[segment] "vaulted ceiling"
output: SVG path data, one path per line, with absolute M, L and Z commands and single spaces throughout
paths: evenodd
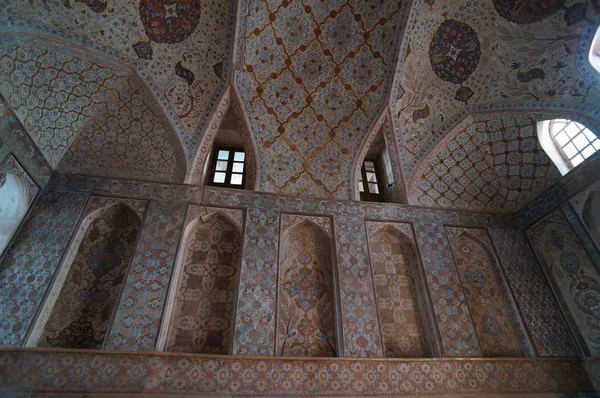
M 207 151 L 229 106 L 233 106 L 245 145 L 253 146 L 253 186 L 258 190 L 345 199 L 356 197 L 354 182 L 357 167 L 377 133 L 383 130 L 394 165 L 397 188 L 405 192 L 410 204 L 499 212 L 514 212 L 561 177 L 536 142 L 535 124 L 545 118 L 559 116 L 578 120 L 597 132 L 600 125 L 600 77 L 586 62 L 591 39 L 600 21 L 596 1 L 442 0 L 391 1 L 385 0 L 252 0 L 246 1 L 216 0 L 5 0 L 0 11 L 0 91 L 54 168 L 66 172 L 170 182 L 198 181 Z

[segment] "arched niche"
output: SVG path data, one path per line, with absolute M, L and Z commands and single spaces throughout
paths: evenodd
M 352 200 L 368 200 L 368 186 L 361 190 L 361 181 L 364 181 L 365 177 L 363 173 L 363 165 L 365 161 L 372 161 L 377 171 L 379 198 L 373 200 L 391 203 L 407 203 L 405 188 L 398 154 L 396 148 L 392 119 L 389 113 L 389 109 L 385 108 L 373 128 L 366 137 L 363 143 L 360 152 L 355 160 L 351 178 L 352 196 Z
M 101 348 L 117 305 L 135 248 L 136 239 L 141 225 L 141 220 L 134 210 L 122 202 L 118 202 L 94 211 L 84 219 L 74 240 L 70 252 L 75 251 L 73 256 L 67 255 L 67 259 L 61 269 L 36 325 L 28 344 L 43 347 L 94 349 Z
M 333 274 L 332 244 L 330 235 L 315 223 L 309 220 L 303 220 L 290 227 L 282 234 L 280 251 L 277 320 L 276 355 L 306 357 L 333 357 L 338 355 L 336 341 L 335 312 L 335 298 Z
M 258 168 L 254 141 L 250 133 L 245 115 L 233 86 L 229 86 L 225 91 L 218 104 L 217 108 L 214 112 L 202 137 L 190 169 L 186 178 L 186 184 L 207 185 L 210 181 L 213 162 L 214 148 L 221 147 L 228 149 L 235 148 L 242 148 L 245 154 L 244 177 L 245 181 L 244 190 L 257 190 Z
M 215 211 L 193 221 L 186 229 L 184 239 L 174 278 L 174 282 L 169 299 L 168 312 L 159 341 L 158 348 L 163 351 L 213 354 L 230 354 L 234 325 L 234 319 L 238 274 L 242 245 L 241 230 L 230 217 L 220 211 Z
M 26 213 L 29 206 L 30 199 L 26 183 L 23 177 L 12 173 L 0 172 L 0 256 L 7 247 L 12 237 Z
M 423 326 L 415 274 L 419 265 L 415 242 L 403 232 L 388 224 L 373 233 L 369 232 L 369 248 L 378 314 L 384 349 L 385 356 L 389 358 L 397 358 L 424 357 L 429 356 L 429 351 L 426 334 Z
M 468 230 L 457 228 L 447 228 L 448 235 L 452 252 L 464 295 L 466 300 L 482 354 L 486 357 L 519 357 L 524 355 L 517 335 L 508 300 L 504 293 L 497 275 L 498 262 L 488 243 L 484 242 Z
M 592 191 L 587 198 L 583 208 L 582 215 L 582 219 L 584 224 L 585 224 L 594 240 L 595 240 L 598 246 L 600 246 L 600 191 Z

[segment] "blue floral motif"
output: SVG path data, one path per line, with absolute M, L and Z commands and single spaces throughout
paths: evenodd
M 478 289 L 484 288 L 485 284 L 485 277 L 481 271 L 473 267 L 469 267 L 464 271 L 464 275 L 468 284 Z
M 573 273 L 577 272 L 579 261 L 577 257 L 574 253 L 568 252 L 562 252 L 560 255 L 560 263 L 562 268 L 568 272 Z
M 501 326 L 499 322 L 492 316 L 488 313 L 486 313 L 483 318 L 482 322 L 483 330 L 486 332 L 495 336 L 496 335 L 501 331 Z
M 284 287 L 293 299 L 296 304 L 305 311 L 307 311 L 316 305 L 318 301 L 327 291 L 327 286 L 316 276 L 314 271 L 305 267 L 301 267 L 298 272 L 292 275 L 291 280 L 285 283 Z M 307 253 L 301 253 L 301 256 Z
M 446 20 L 439 27 L 431 41 L 429 51 L 430 63 L 435 74 L 440 78 L 445 81 L 456 84 L 462 84 L 473 72 L 477 66 L 481 55 L 480 44 L 476 33 L 470 26 L 465 23 L 454 20 Z

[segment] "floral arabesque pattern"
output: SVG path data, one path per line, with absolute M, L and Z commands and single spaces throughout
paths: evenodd
M 402 230 L 398 229 L 392 222 L 381 227 L 380 223 L 368 222 L 367 227 L 369 238 L 369 249 L 379 320 L 383 342 L 384 353 L 386 357 L 395 358 L 410 357 L 414 358 L 426 356 L 428 349 L 419 309 L 415 272 L 416 268 L 420 266 L 416 252 L 416 245 L 409 226 L 398 225 Z
M 44 330 L 38 345 L 44 347 L 79 348 L 100 348 L 106 335 L 109 324 L 118 301 L 124 279 L 135 249 L 134 245 L 140 226 L 140 220 L 134 212 L 123 204 L 118 204 L 95 220 L 89 225 L 78 250 Z
M 237 270 L 241 252 L 241 238 L 239 228 L 225 216 L 217 212 L 209 215 L 206 220 L 199 220 L 197 227 L 190 232 L 185 243 L 185 252 L 179 284 L 175 298 L 176 301 L 165 351 L 218 354 L 228 354 L 233 330 L 234 308 Z
M 514 357 L 523 356 L 516 333 L 507 308 L 507 299 L 503 297 L 499 281 L 496 274 L 499 270 L 491 268 L 499 266 L 484 230 L 453 228 L 446 228 L 465 297 L 467 301 L 483 356 Z
M 325 356 L 336 356 L 333 278 L 332 250 L 330 236 L 316 224 L 308 220 L 304 220 L 288 229 L 282 236 L 279 270 L 279 278 L 277 342 L 277 355 L 310 357 Z

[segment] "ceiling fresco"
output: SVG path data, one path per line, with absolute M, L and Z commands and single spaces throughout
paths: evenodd
M 222 91 L 227 83 L 233 38 L 234 22 L 233 0 L 142 0 L 138 1 L 120 0 L 3 0 L 0 14 L 42 23 L 81 35 L 86 39 L 107 47 L 136 61 L 157 87 L 155 95 L 165 98 L 164 106 L 171 111 L 176 130 L 182 138 L 188 158 L 192 159 L 206 123 Z
M 395 201 L 417 205 L 497 212 L 515 212 L 561 177 L 540 148 L 535 133 L 536 122 L 552 117 L 573 118 L 598 133 L 600 129 L 600 75 L 586 62 L 591 39 L 600 23 L 600 4 L 595 0 L 449 0 L 246 0 L 0 0 L 0 92 L 54 169 L 66 172 L 157 181 L 198 184 L 225 115 L 235 118 L 249 161 L 247 189 L 339 199 L 358 198 L 356 175 L 378 132 L 384 137 L 393 167 Z
M 182 182 L 185 174 L 185 155 L 176 135 L 157 102 L 142 81 L 125 66 L 106 57 L 102 57 L 76 47 L 65 46 L 61 43 L 21 34 L 5 34 L 0 37 L 0 89 L 11 107 L 53 168 L 65 171 L 96 175 L 170 182 Z
M 251 130 L 255 138 L 262 167 L 260 186 L 265 191 L 307 194 L 322 197 L 349 198 L 351 193 L 350 179 L 354 160 L 365 137 L 386 103 L 395 67 L 395 60 L 407 3 L 392 1 L 328 1 L 314 0 L 292 1 L 269 1 L 255 0 L 248 3 L 246 25 L 243 70 L 235 81 L 248 116 Z
M 536 126 L 541 115 L 534 114 L 490 115 L 482 114 L 469 117 L 449 132 L 443 139 L 427 156 L 410 180 L 408 195 L 411 203 L 425 206 L 511 213 L 519 209 L 560 179 L 561 174 L 542 148 L 537 137 Z
M 396 118 L 397 134 L 405 179 L 409 179 L 420 162 L 439 140 L 470 112 L 477 111 L 511 109 L 584 109 L 589 113 L 598 113 L 600 94 L 591 80 L 582 77 L 576 65 L 581 52 L 586 59 L 589 48 L 577 49 L 587 24 L 594 25 L 597 3 L 554 0 L 540 2 L 513 0 L 449 1 L 427 0 L 415 0 L 401 52 L 391 105 Z

